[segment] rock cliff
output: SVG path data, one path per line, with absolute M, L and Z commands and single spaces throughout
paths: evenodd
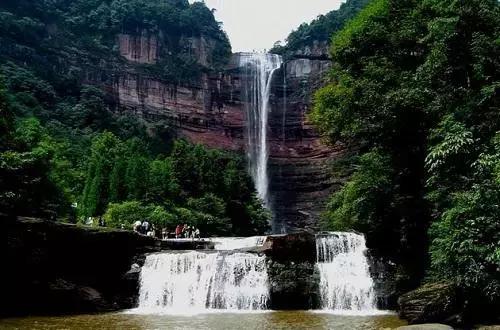
M 274 76 L 272 83 L 268 141 L 270 150 L 269 167 L 271 204 L 277 221 L 284 232 L 291 232 L 302 229 L 316 230 L 318 226 L 318 219 L 328 197 L 339 182 L 333 179 L 330 172 L 330 162 L 343 155 L 345 148 L 340 145 L 334 147 L 323 144 L 307 119 L 307 113 L 310 108 L 312 94 L 322 83 L 324 77 L 331 64 L 328 59 L 304 56 L 286 62 Z M 116 99 L 119 111 L 133 113 L 152 121 L 165 120 L 176 129 L 178 136 L 211 147 L 244 152 L 246 143 L 245 136 L 245 107 L 242 86 L 244 72 L 239 69 L 239 54 L 234 54 L 224 70 L 214 73 L 203 73 L 199 79 L 187 84 L 161 80 L 133 70 L 120 73 L 109 88 Z M 146 52 L 141 48 L 136 50 L 128 49 L 122 53 L 142 55 L 136 57 L 145 59 L 150 55 L 151 49 Z M 205 49 L 206 43 L 200 42 L 194 53 L 201 54 L 210 52 Z M 149 42 L 141 39 L 141 42 L 127 43 L 127 47 L 133 44 L 142 45 Z
M 3 230 L 0 236 L 5 244 L 3 278 L 0 284 L 2 292 L 0 315 L 74 313 L 104 312 L 134 307 L 138 286 L 138 267 L 134 278 L 129 270 L 139 256 L 157 250 L 155 240 L 132 232 L 116 230 L 101 230 L 34 219 L 21 219 L 17 220 L 1 218 Z

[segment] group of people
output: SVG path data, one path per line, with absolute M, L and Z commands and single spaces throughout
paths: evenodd
M 133 226 L 134 231 L 146 236 L 155 237 L 156 228 L 155 228 L 154 224 L 151 224 L 146 220 L 142 221 L 136 221 Z
M 151 224 L 146 220 L 142 221 L 136 221 L 133 225 L 133 230 L 139 234 L 148 236 L 153 237 L 157 237 L 160 233 L 156 229 L 154 224 Z M 192 239 L 201 237 L 200 230 L 196 227 L 185 224 L 183 225 L 177 225 L 175 231 L 175 238 L 192 238 Z M 169 237 L 169 232 L 167 228 L 162 228 L 161 233 L 161 238 L 164 240 Z
M 176 229 L 175 230 L 175 237 L 176 239 L 181 238 L 200 238 L 200 231 L 199 229 L 194 227 L 187 224 L 183 224 L 185 225 L 177 225 Z

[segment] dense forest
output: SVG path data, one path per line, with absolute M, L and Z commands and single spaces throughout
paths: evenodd
M 343 27 L 346 22 L 355 17 L 358 12 L 365 7 L 369 0 L 348 0 L 341 4 L 339 9 L 330 12 L 324 15 L 320 15 L 316 19 L 309 23 L 303 23 L 295 30 L 291 32 L 285 41 L 284 45 L 277 44 L 271 51 L 272 52 L 282 55 L 286 58 L 293 57 L 297 52 L 307 47 L 312 47 L 314 43 L 328 43 L 332 35 Z
M 210 10 L 202 3 L 189 4 L 181 0 L 157 1 L 103 1 L 17 1 L 3 1 L 0 5 L 0 102 L 1 117 L 0 166 L 0 208 L 2 213 L 29 216 L 37 216 L 75 222 L 92 217 L 103 217 L 109 226 L 130 228 L 134 221 L 148 219 L 159 227 L 175 228 L 175 224 L 186 223 L 197 226 L 205 235 L 250 235 L 266 231 L 269 216 L 257 198 L 241 156 L 222 151 L 212 150 L 177 139 L 173 128 L 164 121 L 149 123 L 131 115 L 121 114 L 103 87 L 94 82 L 111 80 L 123 68 L 179 83 L 195 79 L 202 73 L 216 70 L 228 60 L 231 50 L 228 40 Z M 159 62 L 150 64 L 130 63 L 121 57 L 116 47 L 116 36 L 120 33 L 139 34 L 161 34 Z M 209 63 L 198 63 L 181 39 L 201 36 L 214 41 Z
M 368 244 L 400 266 L 397 278 L 399 287 L 405 289 L 415 288 L 421 281 L 448 281 L 456 284 L 467 297 L 466 304 L 475 308 L 476 316 L 488 310 L 484 306 L 497 306 L 489 311 L 498 311 L 500 299 L 500 29 L 500 4 L 495 0 L 449 1 L 445 0 L 412 1 L 374 0 L 332 38 L 331 51 L 333 62 L 329 84 L 316 93 L 314 109 L 310 117 L 328 140 L 348 142 L 361 150 L 346 166 L 355 170 L 349 181 L 332 197 L 324 219 L 324 228 L 336 230 L 357 230 L 367 234 Z

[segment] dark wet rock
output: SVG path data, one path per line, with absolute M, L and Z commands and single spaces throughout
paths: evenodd
M 427 284 L 415 290 L 402 295 L 398 300 L 399 308 L 399 316 L 404 319 L 408 320 L 409 324 L 438 322 L 451 323 L 455 323 L 459 309 L 457 290 L 454 285 L 446 283 L 434 283 Z
M 293 262 L 283 263 L 271 261 L 268 264 L 268 272 L 270 287 L 271 309 L 278 310 L 309 310 L 317 307 L 319 303 L 319 274 L 314 263 L 307 262 L 295 263 Z
M 270 260 L 285 263 L 292 262 L 299 263 L 303 262 L 316 263 L 316 244 L 315 235 L 305 232 L 285 235 L 274 235 L 267 238 L 264 245 L 265 253 Z
M 9 221 L 3 222 L 2 242 L 7 242 L 3 262 L 7 266 L 3 273 L 4 280 L 0 281 L 0 290 L 2 294 L 0 314 L 6 315 L 27 314 L 55 314 L 98 312 L 107 311 L 133 307 L 133 302 L 128 297 L 137 295 L 139 277 L 136 268 L 131 271 L 131 265 L 137 262 L 136 257 L 140 255 L 158 250 L 155 240 L 129 231 L 93 229 L 33 219 L 25 219 L 17 221 Z
M 368 257 L 370 274 L 374 282 L 374 289 L 376 293 L 377 301 L 377 308 L 385 310 L 393 310 L 397 309 L 398 305 L 397 301 L 399 296 L 402 294 L 397 284 L 397 265 L 390 260 L 386 258 L 376 255 L 373 250 L 368 250 L 367 257 Z
M 268 259 L 268 272 L 270 287 L 271 305 L 271 309 L 289 310 L 294 309 L 305 310 L 314 308 L 318 305 L 319 293 L 319 274 L 316 267 L 316 250 L 315 235 L 305 232 L 292 234 L 269 236 L 262 248 L 261 252 L 265 253 Z

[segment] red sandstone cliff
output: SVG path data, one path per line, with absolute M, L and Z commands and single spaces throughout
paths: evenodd
M 333 180 L 330 171 L 330 164 L 332 160 L 342 156 L 344 150 L 341 146 L 333 147 L 324 145 L 307 119 L 312 94 L 322 83 L 324 77 L 331 64 L 327 59 L 303 57 L 289 61 L 273 77 L 271 102 L 272 110 L 269 120 L 269 145 L 270 153 L 269 166 L 271 202 L 278 222 L 283 222 L 283 230 L 292 231 L 304 228 L 317 229 L 319 217 L 329 196 L 338 183 Z M 238 69 L 239 55 L 235 53 L 226 69 L 216 74 L 203 73 L 200 79 L 190 84 L 182 84 L 157 79 L 134 69 L 134 65 L 120 73 L 111 88 L 121 111 L 137 114 L 151 121 L 164 119 L 177 129 L 178 135 L 191 141 L 213 147 L 243 152 L 245 148 L 245 116 L 242 86 L 242 72 Z M 132 63 L 156 63 L 159 43 L 155 37 L 143 34 L 135 37 L 124 35 L 118 36 L 120 53 Z M 209 43 L 203 40 L 184 40 L 201 63 L 208 63 Z

